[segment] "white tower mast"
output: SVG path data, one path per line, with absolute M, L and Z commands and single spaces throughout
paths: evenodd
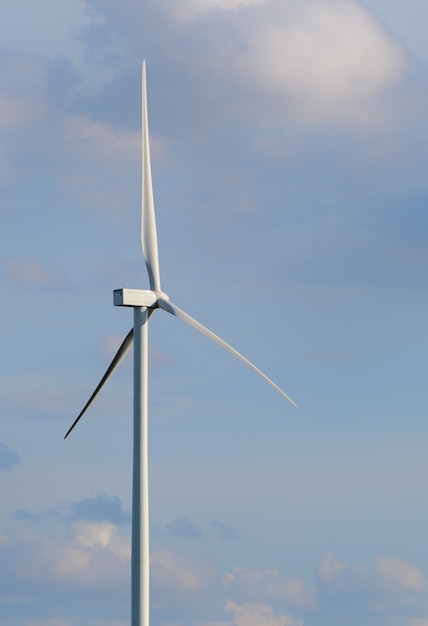
M 149 626 L 149 492 L 148 469 L 148 321 L 154 311 L 159 308 L 173 315 L 200 332 L 225 349 L 254 371 L 292 404 L 296 406 L 293 400 L 277 385 L 250 361 L 229 344 L 169 300 L 168 296 L 161 290 L 155 217 L 152 182 L 148 123 L 146 79 L 146 67 L 143 61 L 142 74 L 142 200 L 141 241 L 149 278 L 150 290 L 118 289 L 114 291 L 114 305 L 134 308 L 134 325 L 124 340 L 100 382 L 84 407 L 67 432 L 65 438 L 69 435 L 134 342 L 134 406 L 133 457 L 131 578 L 131 626 Z

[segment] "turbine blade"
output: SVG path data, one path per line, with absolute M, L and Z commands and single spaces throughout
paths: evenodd
M 142 68 L 142 205 L 141 238 L 143 251 L 149 276 L 150 287 L 152 291 L 161 291 L 160 280 L 157 237 L 153 193 L 151 167 L 148 122 L 147 99 L 146 74 L 146 65 L 144 60 Z
M 65 435 L 64 439 L 66 439 L 89 407 L 104 385 L 127 353 L 133 342 L 133 330 L 132 328 L 125 338 L 104 375 L 93 393 L 74 422 Z
M 179 318 L 193 328 L 197 330 L 222 347 L 233 355 L 255 372 L 294 406 L 297 408 L 297 404 L 277 385 L 265 374 L 250 361 L 229 344 L 217 335 L 181 309 L 176 305 L 169 301 L 162 298 L 158 298 L 158 306 L 167 312 Z

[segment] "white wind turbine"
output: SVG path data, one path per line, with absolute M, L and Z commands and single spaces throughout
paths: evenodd
M 69 435 L 134 342 L 134 398 L 132 515 L 131 584 L 131 626 L 149 626 L 149 500 L 148 477 L 148 320 L 157 308 L 161 309 L 177 317 L 215 342 L 232 354 L 254 371 L 292 404 L 297 406 L 293 400 L 277 385 L 252 363 L 226 342 L 170 301 L 168 295 L 161 290 L 156 227 L 152 185 L 147 108 L 146 73 L 145 61 L 142 70 L 142 209 L 141 232 L 142 247 L 149 276 L 150 290 L 122 289 L 114 290 L 114 305 L 132 307 L 134 311 L 134 325 L 124 340 L 99 384 L 66 434 L 65 439 Z

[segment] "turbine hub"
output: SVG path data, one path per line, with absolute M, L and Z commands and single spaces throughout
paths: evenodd
M 157 300 L 161 299 L 167 301 L 169 301 L 169 297 L 165 292 L 161 291 L 155 291 L 156 298 Z

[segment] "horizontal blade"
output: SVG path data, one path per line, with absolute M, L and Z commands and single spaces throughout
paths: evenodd
M 64 438 L 65 440 L 82 417 L 106 382 L 120 363 L 133 343 L 133 330 L 132 328 L 124 340 L 100 382 L 84 407 L 67 432 Z
M 177 317 L 209 338 L 229 352 L 254 371 L 278 392 L 294 406 L 297 408 L 297 404 L 277 385 L 266 375 L 250 361 L 225 341 L 218 336 L 189 315 L 177 306 L 168 300 L 159 297 L 158 302 L 159 307 Z
M 146 65 L 143 61 L 142 72 L 142 205 L 141 238 L 143 251 L 149 276 L 150 288 L 154 291 L 161 291 L 160 279 L 156 225 L 152 181 L 150 152 L 147 101 L 146 74 Z

